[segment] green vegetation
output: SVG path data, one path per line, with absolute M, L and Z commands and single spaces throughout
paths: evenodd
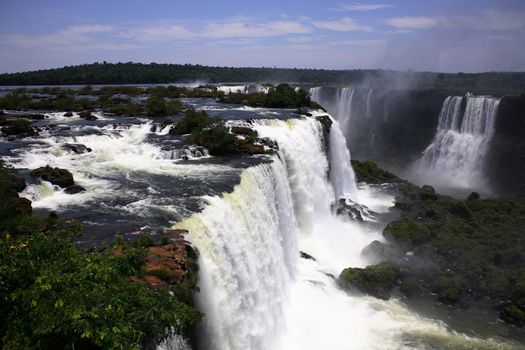
M 278 108 L 300 108 L 305 107 L 319 109 L 323 109 L 320 105 L 310 99 L 307 92 L 303 90 L 295 91 L 289 84 L 279 84 L 274 88 L 270 88 L 269 93 L 253 93 L 249 94 L 239 93 L 232 93 L 221 97 L 220 101 L 225 103 L 240 104 L 244 104 L 255 107 Z
M 525 86 L 525 73 L 501 72 L 479 73 L 470 74 L 460 73 L 455 74 L 426 72 L 371 70 L 333 70 L 309 69 L 208 67 L 199 65 L 162 64 L 121 63 L 108 63 L 104 62 L 29 72 L 5 74 L 0 74 L 0 85 L 52 85 L 81 84 L 121 84 L 144 83 L 161 83 L 207 81 L 211 83 L 226 82 L 260 82 L 265 81 L 310 83 L 321 84 L 334 83 L 345 84 L 362 82 L 366 80 L 371 87 L 378 88 L 389 86 L 395 86 L 400 81 L 411 82 L 416 88 L 446 88 L 453 87 L 465 91 L 471 91 L 475 93 L 494 93 L 499 90 L 504 94 L 519 91 Z
M 152 95 L 147 99 L 146 104 L 146 112 L 148 116 L 161 116 L 172 115 L 178 113 L 182 111 L 183 107 L 182 103 L 178 100 L 175 99 L 166 101 L 164 97 L 160 97 L 155 95 Z
M 380 264 L 369 266 L 363 269 L 359 268 L 348 268 L 343 270 L 340 276 L 340 279 L 355 288 L 362 292 L 369 294 L 378 298 L 387 300 L 390 296 L 390 291 L 394 288 L 398 273 L 397 268 L 394 264 L 388 263 L 380 263 Z
M 2 133 L 8 136 L 16 136 L 21 137 L 32 136 L 36 136 L 37 132 L 31 125 L 31 121 L 27 119 L 21 118 L 15 118 L 13 119 L 0 119 L 0 126 L 2 126 Z
M 403 180 L 398 185 L 399 195 L 396 199 L 396 207 L 401 211 L 401 218 L 389 224 L 383 231 L 387 243 L 374 242 L 365 250 L 365 254 L 374 253 L 379 261 L 389 261 L 398 265 L 404 271 L 399 283 L 401 292 L 410 294 L 418 290 L 436 293 L 440 301 L 452 304 L 459 302 L 466 304 L 472 303 L 481 298 L 490 298 L 495 305 L 504 305 L 499 316 L 506 321 L 520 325 L 525 324 L 521 316 L 525 309 L 525 264 L 525 205 L 505 199 L 481 199 L 478 193 L 472 193 L 466 200 L 460 200 L 438 194 L 429 186 L 418 187 Z M 384 171 L 371 164 L 356 163 L 358 177 L 368 178 L 375 182 L 378 177 L 384 182 Z M 398 182 L 395 177 L 389 175 L 390 181 Z M 361 287 L 360 280 L 351 283 Z M 362 287 L 359 289 L 375 294 Z M 378 265 L 369 267 L 373 271 Z
M 202 146 L 208 149 L 211 155 L 223 155 L 243 153 L 254 154 L 267 153 L 262 145 L 256 144 L 257 138 L 257 134 L 254 130 L 247 128 L 234 127 L 230 128 L 226 127 L 224 121 L 209 117 L 205 111 L 197 112 L 191 108 L 186 111 L 185 116 L 173 127 L 170 130 L 170 134 L 176 135 L 189 134 L 187 138 L 189 142 Z
M 357 182 L 365 182 L 371 184 L 379 184 L 391 182 L 402 182 L 404 181 L 392 173 L 388 171 L 384 170 L 380 168 L 374 163 L 370 161 L 361 161 L 353 159 L 351 161 L 352 167 L 355 173 Z
M 166 290 L 151 289 L 131 281 L 132 277 L 142 274 L 145 255 L 144 248 L 128 248 L 121 254 L 113 254 L 109 251 L 83 250 L 75 246 L 74 241 L 83 229 L 73 222 L 60 222 L 55 214 L 50 214 L 48 218 L 30 215 L 30 202 L 17 196 L 25 185 L 10 168 L 0 164 L 0 348 L 7 349 L 133 349 L 149 348 L 169 335 L 170 328 L 180 333 L 187 331 L 201 319 L 201 314 Z M 191 282 L 185 282 L 184 286 L 177 286 L 178 292 L 191 302 Z M 19 210 L 20 202 L 29 203 L 29 210 Z M 116 243 L 124 243 L 120 238 Z

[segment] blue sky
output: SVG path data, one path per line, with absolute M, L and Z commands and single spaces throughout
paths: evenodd
M 76 1 L 56 0 L 40 1 L 18 0 L 0 0 L 0 72 L 11 72 L 106 61 L 110 62 L 181 63 L 228 66 L 266 66 L 338 69 L 375 68 L 456 72 L 501 71 L 525 71 L 525 0 L 453 0 L 345 1 L 237 0 L 233 1 L 103 0 Z

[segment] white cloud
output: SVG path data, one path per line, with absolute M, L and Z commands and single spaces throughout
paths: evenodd
M 56 45 L 72 45 L 91 40 L 91 36 L 89 35 L 113 31 L 113 27 L 105 25 L 94 24 L 92 25 L 81 25 L 71 26 L 57 32 L 49 34 L 31 36 L 18 34 L 5 37 L 8 41 L 17 46 L 30 47 Z
M 394 5 L 390 4 L 371 4 L 355 3 L 352 3 L 348 4 L 340 4 L 336 9 L 336 10 L 343 11 L 357 11 L 361 12 L 366 11 L 370 11 L 394 7 Z
M 421 16 L 413 17 L 407 16 L 405 17 L 400 17 L 392 18 L 385 20 L 386 23 L 394 27 L 404 29 L 426 29 L 438 26 L 440 22 L 440 19 L 436 17 L 425 17 Z
M 169 40 L 174 39 L 183 39 L 190 38 L 195 35 L 183 25 L 173 24 L 146 28 L 136 28 L 125 31 L 121 31 L 118 35 L 125 38 L 134 39 L 145 42 L 152 42 Z
M 525 28 L 525 13 L 512 13 L 490 10 L 478 16 L 436 16 L 432 17 L 418 16 L 410 16 L 390 18 L 385 20 L 386 23 L 396 28 L 403 29 L 426 29 L 439 27 L 444 28 L 465 28 L 479 30 L 506 30 L 521 29 Z
M 385 44 L 387 42 L 383 39 L 366 39 L 364 40 L 343 40 L 330 42 L 330 45 L 335 46 L 381 46 Z
M 372 31 L 373 29 L 372 27 L 360 24 L 351 18 L 345 17 L 338 20 L 326 21 L 314 21 L 313 24 L 316 28 L 336 31 Z
M 249 21 L 249 19 L 235 19 L 228 21 L 202 23 L 193 28 L 189 28 L 181 24 L 166 24 L 154 27 L 139 28 L 135 28 L 120 32 L 120 37 L 135 39 L 144 42 L 157 42 L 174 40 L 197 39 L 222 38 L 260 38 L 281 36 L 291 34 L 302 34 L 310 32 L 312 30 L 301 22 L 293 21 L 275 21 L 256 23 Z
M 310 28 L 299 22 L 289 21 L 272 21 L 274 22 L 256 23 L 236 22 L 210 23 L 201 31 L 196 33 L 196 37 L 207 38 L 233 38 L 237 37 L 241 38 L 252 37 L 250 38 L 265 37 L 272 37 L 290 34 L 302 34 L 310 32 Z

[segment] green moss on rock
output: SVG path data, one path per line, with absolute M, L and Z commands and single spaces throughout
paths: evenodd
M 390 263 L 379 263 L 381 264 L 369 266 L 363 269 L 361 268 L 350 268 L 344 269 L 340 275 L 340 279 L 344 282 L 343 284 L 353 287 L 360 291 L 381 299 L 389 300 L 391 290 L 395 287 L 395 283 L 398 275 L 398 271 L 396 266 Z

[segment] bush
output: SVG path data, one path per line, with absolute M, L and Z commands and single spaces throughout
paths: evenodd
M 194 130 L 189 138 L 190 142 L 195 143 L 204 147 L 208 149 L 211 155 L 224 155 L 228 154 L 235 153 L 236 149 L 235 142 L 235 136 L 228 132 L 227 128 L 223 126 L 216 126 L 211 128 L 201 130 L 197 129 Z
M 177 135 L 190 134 L 196 129 L 200 130 L 219 122 L 216 119 L 209 117 L 207 113 L 203 111 L 202 112 L 198 112 L 193 109 L 188 109 L 184 117 L 170 130 L 170 134 Z
M 390 296 L 390 292 L 395 286 L 396 279 L 398 274 L 396 266 L 390 263 L 380 263 L 380 264 L 369 266 L 363 269 L 359 268 L 348 268 L 342 271 L 340 278 L 346 283 L 356 288 L 360 291 L 369 294 L 378 298 L 387 300 Z
M 386 239 L 404 246 L 408 249 L 427 242 L 431 239 L 431 232 L 426 226 L 419 224 L 408 218 L 405 218 L 391 223 L 384 229 L 383 234 Z
M 74 246 L 73 239 L 79 233 L 78 229 L 62 229 L 46 234 L 39 233 L 28 236 L 0 240 L 0 316 L 0 335 L 5 349 L 111 348 L 126 349 L 139 349 L 158 342 L 167 336 L 167 330 L 174 326 L 177 331 L 185 330 L 200 320 L 201 315 L 190 307 L 174 298 L 166 290 L 154 291 L 129 281 L 127 276 L 135 274 L 140 270 L 144 257 L 144 250 L 127 250 L 120 256 L 95 251 L 89 252 L 83 251 Z

